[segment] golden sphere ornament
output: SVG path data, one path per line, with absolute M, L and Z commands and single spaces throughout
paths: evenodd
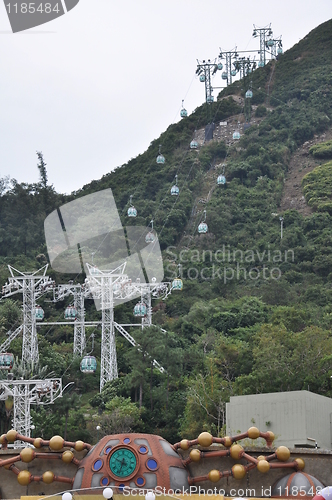
M 38 449 L 42 447 L 42 438 L 36 438 L 33 443 L 33 445 L 35 448 L 39 448 Z
M 271 431 L 267 431 L 268 436 L 267 441 L 267 442 L 271 442 L 270 443 L 274 441 L 275 437 L 274 433 Z
M 241 458 L 242 455 L 244 450 L 242 446 L 238 444 L 235 444 L 231 446 L 230 450 L 230 454 L 232 458 L 237 460 L 237 459 Z
M 201 454 L 199 450 L 197 449 L 192 449 L 189 455 L 192 461 L 195 462 L 199 462 L 201 457 Z
M 26 447 L 28 448 L 24 448 L 20 453 L 21 460 L 26 463 L 28 463 L 32 461 L 35 457 L 35 453 L 33 449 Z
M 203 447 L 209 447 L 212 443 L 212 439 L 213 439 L 211 434 L 207 432 L 202 432 L 198 437 L 198 444 Z
M 80 440 L 79 440 L 75 442 L 75 446 L 74 447 L 76 451 L 82 451 L 84 448 L 84 442 Z
M 66 463 L 71 463 L 74 457 L 74 455 L 69 449 L 62 454 L 62 461 Z
M 220 474 L 218 470 L 211 470 L 208 475 L 209 480 L 212 482 L 218 482 L 220 478 Z
M 251 439 L 256 439 L 260 436 L 260 432 L 258 428 L 256 427 L 252 427 L 250 428 L 249 428 L 247 432 L 248 432 L 248 437 Z
M 260 460 L 257 465 L 257 468 L 259 472 L 264 473 L 268 472 L 270 469 L 270 465 L 268 461 L 264 460 Z
M 303 459 L 301 458 L 296 458 L 295 461 L 296 462 L 298 466 L 298 470 L 303 470 L 305 467 L 305 463 Z
M 50 439 L 49 446 L 53 451 L 59 451 L 63 448 L 64 440 L 61 436 L 55 435 Z
M 31 479 L 31 473 L 27 470 L 23 470 L 18 474 L 17 479 L 20 485 L 25 486 L 26 486 L 30 483 Z
M 6 437 L 8 442 L 14 442 L 16 440 L 18 432 L 13 429 L 12 429 L 7 432 Z
M 227 435 L 224 439 L 224 446 L 227 447 L 231 447 L 233 443 L 231 438 L 228 436 Z
M 285 446 L 279 446 L 276 451 L 276 454 L 279 461 L 285 462 L 289 459 L 290 455 L 290 453 L 289 449 Z
M 42 479 L 45 484 L 51 484 L 54 480 L 54 473 L 50 471 L 46 471 L 42 476 Z
M 244 466 L 240 464 L 235 464 L 232 468 L 232 474 L 235 479 L 241 479 L 246 476 L 246 471 Z
M 189 441 L 187 439 L 183 439 L 182 441 L 181 439 L 180 446 L 182 450 L 188 450 L 189 446 Z

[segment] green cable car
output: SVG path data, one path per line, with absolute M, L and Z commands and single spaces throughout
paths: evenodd
M 0 370 L 11 370 L 13 366 L 14 362 L 14 355 L 11 353 L 1 353 L 0 356 Z
M 35 316 L 36 320 L 40 321 L 44 319 L 44 311 L 40 306 L 36 306 L 35 311 Z
M 97 368 L 97 362 L 95 357 L 93 356 L 84 356 L 80 364 L 80 369 L 82 373 L 95 373 Z
M 172 282 L 171 289 L 174 290 L 182 290 L 183 288 L 183 283 L 182 279 L 178 278 L 175 278 Z

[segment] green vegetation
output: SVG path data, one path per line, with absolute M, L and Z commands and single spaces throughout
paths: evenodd
M 129 223 L 126 215 L 130 194 L 139 214 L 130 224 L 147 226 L 152 218 L 162 246 L 166 281 L 177 277 L 179 264 L 184 287 L 182 292 L 174 291 L 167 301 L 153 301 L 155 326 L 142 332 L 131 332 L 141 346 L 140 352 L 118 335 L 117 346 L 119 379 L 107 384 L 99 395 L 99 372 L 83 376 L 79 371 L 79 359 L 72 359 L 73 331 L 69 326 L 38 327 L 40 362 L 62 378 L 64 383 L 75 382 L 66 404 L 36 409 L 34 419 L 37 433 L 47 437 L 54 433 L 95 441 L 104 433 L 135 430 L 160 434 L 172 442 L 184 437 L 193 438 L 204 429 L 222 435 L 225 430 L 225 405 L 231 395 L 275 391 L 308 389 L 332 398 L 331 377 L 332 275 L 332 194 L 331 161 L 317 168 L 303 178 L 303 192 L 314 213 L 305 218 L 295 210 L 280 211 L 280 203 L 290 159 L 299 145 L 331 128 L 332 112 L 332 20 L 316 29 L 282 56 L 251 74 L 254 105 L 258 105 L 255 116 L 263 119 L 249 127 L 237 142 L 229 146 L 227 140 L 214 140 L 195 150 L 189 150 L 189 142 L 211 121 L 223 121 L 244 111 L 231 96 L 243 96 L 246 89 L 243 82 L 237 82 L 223 90 L 212 105 L 202 105 L 190 116 L 171 126 L 141 155 L 69 196 L 60 195 L 48 184 L 45 160 L 39 156 L 40 183 L 32 185 L 2 179 L 0 197 L 0 277 L 2 285 L 8 277 L 7 264 L 23 269 L 36 269 L 48 261 L 43 232 L 43 219 L 57 207 L 76 198 L 111 187 L 124 225 Z M 0 341 L 5 340 L 7 331 L 20 323 L 21 300 L 14 295 L 13 300 L 0 303 Z M 40 302 L 49 321 L 61 319 L 67 302 L 50 304 L 45 296 Z M 134 301 L 115 308 L 115 320 L 121 323 L 131 323 Z M 330 158 L 331 142 L 315 145 L 310 151 L 315 157 Z M 86 301 L 87 318 L 94 320 L 101 318 L 91 301 Z M 209 229 L 208 234 L 198 235 L 197 228 L 204 211 Z M 169 196 L 175 174 L 179 176 L 180 197 Z M 60 276 L 51 269 L 51 277 L 62 283 L 70 278 L 83 281 L 85 276 Z M 226 186 L 216 186 L 216 179 L 225 162 Z M 93 356 L 100 357 L 100 330 L 96 330 Z M 153 369 L 151 355 L 166 369 L 164 375 Z M 155 163 L 160 143 L 166 160 L 164 165 Z M 21 340 L 15 340 L 9 349 L 20 357 Z M 1 411 L 2 433 L 9 422 L 3 405 Z M 280 215 L 283 219 L 283 239 L 280 235 Z M 100 435 L 96 431 L 96 425 L 101 425 Z
M 332 158 L 332 140 L 328 141 L 313 145 L 309 150 L 309 151 L 315 158 L 324 159 L 328 159 Z
M 303 190 L 305 196 L 308 204 L 317 211 L 332 214 L 332 161 L 331 161 L 321 166 L 317 167 L 311 172 L 304 177 L 302 182 Z

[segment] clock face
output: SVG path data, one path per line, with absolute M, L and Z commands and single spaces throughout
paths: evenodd
M 131 449 L 121 446 L 121 447 L 114 449 L 110 455 L 109 459 L 109 463 L 110 469 L 113 475 L 119 478 L 126 478 L 134 473 L 138 464 L 137 458 L 135 454 Z

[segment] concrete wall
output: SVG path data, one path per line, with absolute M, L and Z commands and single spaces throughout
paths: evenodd
M 244 432 L 253 425 L 263 432 L 270 430 L 276 435 L 275 446 L 284 445 L 291 448 L 306 445 L 315 446 L 312 441 L 307 440 L 308 437 L 316 439 L 320 448 L 325 449 L 331 449 L 330 417 L 332 413 L 332 399 L 306 391 L 293 391 L 289 392 L 272 393 L 230 397 L 230 403 L 226 403 L 226 417 L 227 435 L 234 435 L 240 432 Z M 261 439 L 258 444 L 264 444 Z
M 270 488 L 276 480 L 294 471 L 293 469 L 274 469 L 263 475 L 255 469 L 248 472 L 247 476 L 239 481 L 231 477 L 222 479 L 216 483 L 206 482 L 198 483 L 196 487 L 205 490 L 211 489 L 224 490 L 226 495 L 233 496 L 267 496 Z M 38 495 L 42 493 L 49 495 L 70 489 L 69 485 L 62 483 L 55 483 L 48 485 L 41 483 L 32 483 L 27 486 L 20 486 L 17 481 L 17 476 L 10 471 L 0 467 L 0 486 L 2 499 L 17 499 L 24 495 Z M 305 462 L 305 472 L 319 479 L 325 486 L 332 485 L 332 451 L 300 449 L 291 451 L 290 462 L 297 458 L 302 458 Z M 28 469 L 33 475 L 40 475 L 47 470 L 52 470 L 55 474 L 70 477 L 75 475 L 77 467 L 72 464 L 68 465 L 59 460 L 34 460 L 31 464 L 16 463 L 17 467 L 21 469 Z M 246 464 L 246 460 L 235 461 L 227 456 L 226 458 L 207 458 L 198 463 L 191 463 L 188 470 L 192 476 L 198 476 L 206 474 L 212 469 L 224 471 L 230 469 L 236 462 Z M 272 454 L 273 450 L 265 448 L 246 448 L 247 452 L 253 456 Z M 16 451 L 0 451 L 0 459 L 3 460 L 19 453 Z M 219 445 L 213 445 L 212 447 L 204 449 L 204 451 L 212 451 L 225 448 Z M 181 452 L 182 458 L 187 458 L 190 450 Z M 82 458 L 82 454 L 76 454 L 77 458 Z

